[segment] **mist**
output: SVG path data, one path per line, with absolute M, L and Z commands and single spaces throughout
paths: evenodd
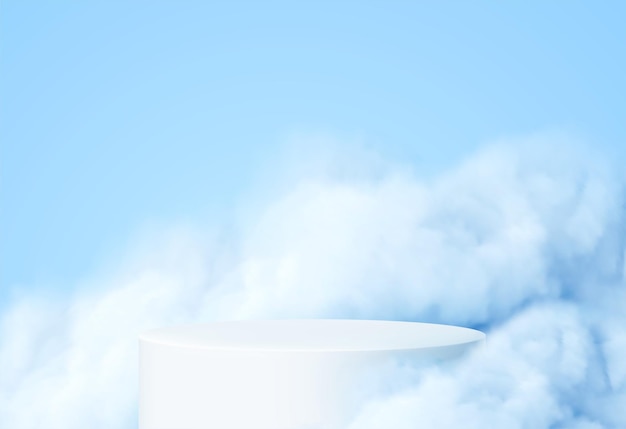
M 481 329 L 489 335 L 487 347 L 448 367 L 428 370 L 408 384 L 389 379 L 398 388 L 382 391 L 364 405 L 349 429 L 398 428 L 564 428 L 589 429 L 626 427 L 626 268 L 626 205 L 623 179 L 598 153 L 547 136 L 490 145 L 436 176 L 426 178 L 409 166 L 386 162 L 373 168 L 356 168 L 350 161 L 369 158 L 343 156 L 332 167 L 298 168 L 300 161 L 289 160 L 288 171 L 306 171 L 253 207 L 239 223 L 227 231 L 188 225 L 173 225 L 150 232 L 103 270 L 86 279 L 73 293 L 57 297 L 34 293 L 17 295 L 3 313 L 0 326 L 0 419 L 7 428 L 133 428 L 137 426 L 137 334 L 145 329 L 172 324 L 232 319 L 327 317 L 404 320 L 453 324 Z

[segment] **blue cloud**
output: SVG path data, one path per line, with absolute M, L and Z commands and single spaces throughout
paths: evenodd
M 486 147 L 449 171 L 424 181 L 405 168 L 378 165 L 375 175 L 334 178 L 332 174 L 310 174 L 307 168 L 290 169 L 307 172 L 260 206 L 229 239 L 187 226 L 172 226 L 150 235 L 110 272 L 95 277 L 76 294 L 60 297 L 53 304 L 35 294 L 15 300 L 2 316 L 0 344 L 0 416 L 6 427 L 129 428 L 136 426 L 136 339 L 139 332 L 152 326 L 233 318 L 295 317 L 342 317 L 395 319 L 463 324 L 488 330 L 490 344 L 484 353 L 470 355 L 454 367 L 433 370 L 414 382 L 365 404 L 352 429 L 429 427 L 594 428 L 617 428 L 626 426 L 626 415 L 620 405 L 626 397 L 625 337 L 626 311 L 624 183 L 594 154 L 544 137 Z

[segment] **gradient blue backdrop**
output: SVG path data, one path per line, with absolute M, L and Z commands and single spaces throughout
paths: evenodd
M 0 302 L 11 288 L 68 288 L 93 268 L 104 254 L 121 245 L 146 220 L 208 219 L 220 223 L 241 193 L 250 186 L 260 168 L 270 165 L 290 133 L 320 133 L 360 139 L 387 158 L 408 161 L 426 173 L 447 167 L 487 140 L 544 131 L 565 131 L 597 146 L 619 162 L 626 163 L 626 2 L 561 1 L 327 2 L 92 1 L 84 2 L 4 0 L 0 6 L 0 88 L 1 92 L 0 153 L 1 219 Z

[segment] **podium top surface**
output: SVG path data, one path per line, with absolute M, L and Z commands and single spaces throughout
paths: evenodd
M 261 320 L 216 322 L 207 324 L 185 325 L 154 329 L 143 333 L 139 338 L 141 342 L 154 343 L 167 346 L 217 350 L 302 351 L 383 351 L 424 349 L 465 345 L 483 341 L 485 336 L 482 332 L 467 328 L 447 325 L 411 322 L 375 320 L 333 319 L 299 319 L 295 320 Z

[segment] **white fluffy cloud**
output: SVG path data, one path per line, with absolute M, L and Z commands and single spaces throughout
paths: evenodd
M 321 175 L 302 177 L 258 210 L 238 236 L 208 238 L 188 229 L 172 229 L 127 258 L 113 274 L 102 276 L 73 295 L 53 301 L 32 295 L 15 300 L 2 317 L 0 335 L 0 421 L 9 428 L 135 428 L 137 333 L 149 327 L 185 322 L 264 317 L 343 317 L 399 319 L 469 325 L 489 330 L 489 348 L 449 369 L 433 371 L 410 386 L 366 404 L 352 428 L 406 428 L 421 427 L 589 428 L 626 428 L 626 415 L 619 404 L 626 403 L 626 292 L 624 252 L 626 236 L 623 184 L 609 173 L 604 164 L 564 145 L 517 144 L 488 147 L 451 171 L 427 180 L 419 180 L 405 169 L 390 169 L 369 179 L 364 173 L 353 179 Z

